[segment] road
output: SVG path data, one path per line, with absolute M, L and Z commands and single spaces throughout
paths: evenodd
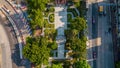
M 88 13 L 92 13 L 93 14 L 88 14 L 88 26 L 89 33 L 88 37 L 89 35 L 89 40 L 91 41 L 89 47 L 87 48 L 89 52 L 88 53 L 88 59 L 92 59 L 94 60 L 90 61 L 89 62 L 92 68 L 114 68 L 114 63 L 113 52 L 112 37 L 111 32 L 108 32 L 110 27 L 111 27 L 109 23 L 110 23 L 109 20 L 108 14 L 109 15 L 107 12 L 106 16 L 99 16 L 98 11 L 98 6 L 102 0 L 101 1 L 99 0 L 95 1 L 97 0 L 92 1 L 94 0 L 90 1 L 93 2 L 89 4 L 90 8 L 88 6 L 89 11 L 88 9 Z M 93 52 L 96 52 L 96 57 L 98 58 L 94 59 L 93 58 Z M 105 10 L 108 11 L 107 7 Z M 89 17 L 89 15 L 90 15 L 92 16 Z
M 97 57 L 98 55 L 97 60 L 97 68 L 114 68 L 114 64 L 113 49 L 112 34 L 109 30 L 111 27 L 109 20 L 109 16 L 108 18 L 109 14 L 110 13 L 106 13 L 106 16 L 98 16 L 98 37 L 102 38 L 101 39 L 100 43 L 101 41 L 101 45 L 98 46 L 98 51 L 97 49 L 98 53 L 97 51 L 98 54 Z M 104 6 L 105 10 L 103 11 L 110 12 L 108 10 L 108 6 Z M 99 6 L 99 3 L 98 4 Z

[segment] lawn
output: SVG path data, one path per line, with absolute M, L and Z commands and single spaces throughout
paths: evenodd
M 50 24 L 48 23 L 48 19 L 45 19 L 44 22 L 44 27 L 47 28 L 54 28 L 54 24 Z
M 49 19 L 50 23 L 53 23 L 54 21 L 54 14 L 50 14 Z

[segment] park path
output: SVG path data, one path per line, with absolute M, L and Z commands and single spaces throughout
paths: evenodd
M 55 23 L 54 23 L 55 25 L 55 29 L 57 29 L 57 34 L 56 41 L 58 45 L 58 56 L 57 54 L 58 58 L 59 59 L 63 59 L 66 57 L 64 56 L 65 52 L 64 54 L 65 50 L 64 47 L 66 40 L 64 33 L 64 30 L 67 29 L 67 7 L 63 6 L 59 6 L 61 7 L 55 7 Z

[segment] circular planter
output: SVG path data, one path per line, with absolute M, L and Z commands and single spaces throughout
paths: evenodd
M 52 23 L 54 22 L 54 14 L 50 14 L 49 17 L 49 22 Z

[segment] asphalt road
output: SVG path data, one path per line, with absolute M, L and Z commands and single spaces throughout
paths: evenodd
M 109 20 L 107 15 L 109 14 L 106 14 L 106 16 L 99 16 L 99 14 L 97 10 L 98 10 L 98 6 L 97 3 L 95 4 L 93 4 L 92 11 L 92 17 L 95 18 L 95 23 L 92 23 L 92 34 L 93 32 L 92 36 L 93 40 L 95 38 L 99 38 L 102 40 L 96 40 L 101 43 L 100 45 L 96 44 L 93 48 L 93 51 L 96 52 L 97 59 L 93 61 L 93 68 L 114 68 L 113 53 L 113 51 L 112 46 L 113 48 L 112 43 L 112 39 L 111 34 L 109 31 L 108 33 L 110 25 L 108 25 L 109 23 L 108 19 Z
M 92 6 L 92 39 L 96 39 L 98 36 L 98 31 L 97 33 L 98 29 L 98 27 L 97 29 L 98 25 L 98 17 L 97 6 L 98 8 L 97 3 L 93 3 Z M 97 49 L 96 45 L 93 45 L 93 47 L 92 52 L 96 52 L 96 57 L 97 55 Z M 93 68 L 96 68 L 97 66 L 96 60 L 97 62 L 96 58 L 94 61 L 93 59 Z
M 88 52 L 88 61 L 89 59 L 93 59 L 94 60 L 89 61 L 90 64 L 92 68 L 114 68 L 113 52 L 113 47 L 112 43 L 113 45 L 112 41 L 111 32 L 109 32 L 109 28 L 111 27 L 110 24 L 109 13 L 106 14 L 108 15 L 104 16 L 99 16 L 98 13 L 98 3 L 101 1 L 99 0 L 89 0 L 88 11 L 87 16 L 88 14 L 88 29 L 89 35 L 88 34 L 89 38 L 90 43 L 89 41 Z M 93 52 L 96 52 L 96 57 L 97 57 L 95 60 L 93 57 Z M 109 12 L 107 7 L 106 10 L 108 13 Z
M 114 63 L 113 52 L 113 48 L 112 35 L 110 31 L 109 33 L 109 28 L 112 26 L 108 24 L 110 23 L 109 20 L 108 15 L 110 14 L 106 13 L 106 16 L 100 16 L 102 17 L 98 16 L 98 37 L 102 38 L 101 39 L 101 45 L 98 46 L 98 51 L 97 64 L 97 68 L 114 68 Z M 103 10 L 109 12 L 107 8 L 107 5 L 106 8 L 107 9 Z

